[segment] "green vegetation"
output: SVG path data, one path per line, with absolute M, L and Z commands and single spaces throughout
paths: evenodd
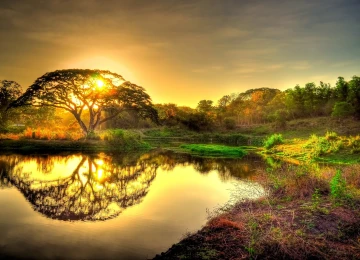
M 149 149 L 151 148 L 149 144 L 141 140 L 141 137 L 139 133 L 132 131 L 126 130 L 117 129 L 113 130 L 107 130 L 104 135 L 104 140 L 112 147 L 118 150 L 122 150 L 126 151 L 133 150 L 144 150 Z
M 90 136 L 91 138 L 79 140 L 54 140 L 39 138 L 36 137 L 37 133 L 34 134 L 34 138 L 25 139 L 25 136 L 18 140 L 0 139 L 0 145 L 3 151 L 11 151 L 15 150 L 26 151 L 92 151 L 96 152 L 101 151 L 120 151 L 118 152 L 126 151 L 147 150 L 151 148 L 149 144 L 141 140 L 139 133 L 133 131 L 123 130 L 108 130 L 102 133 L 101 136 L 96 135 Z
M 264 143 L 264 147 L 265 149 L 269 149 L 275 146 L 276 145 L 284 143 L 283 138 L 281 134 L 274 134 L 272 135 L 266 139 L 265 139 Z
M 360 148 L 360 136 L 340 136 L 334 132 L 328 132 L 323 136 L 311 135 L 309 139 L 305 140 L 299 139 L 287 140 L 282 144 L 271 148 L 265 153 L 276 155 L 274 156 L 285 158 L 293 158 L 302 161 L 320 161 L 334 163 L 352 164 L 360 162 L 359 154 Z
M 206 144 L 184 144 L 179 147 L 187 151 L 189 151 L 194 154 L 205 156 L 213 156 L 232 157 L 241 157 L 247 154 L 245 150 L 241 147 L 232 147 L 220 145 Z
M 37 79 L 34 84 L 27 89 L 19 98 L 12 102 L 9 108 L 13 108 L 32 105 L 55 108 L 70 112 L 83 131 L 84 135 L 88 135 L 95 131 L 101 124 L 114 118 L 123 112 L 129 110 L 135 111 L 144 118 L 149 118 L 156 123 L 158 122 L 158 116 L 157 112 L 153 107 L 150 96 L 146 93 L 144 88 L 125 80 L 121 75 L 104 70 L 76 69 L 70 69 L 66 70 L 59 70 L 47 73 Z M 88 112 L 86 117 L 84 111 Z
M 346 186 L 346 182 L 344 178 L 343 179 L 342 174 L 340 170 L 337 170 L 336 173 L 330 182 L 330 193 L 333 198 L 337 200 L 341 200 L 347 198 L 349 198 L 349 194 L 347 192 Z

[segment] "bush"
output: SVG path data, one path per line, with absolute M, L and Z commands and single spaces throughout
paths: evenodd
M 117 129 L 113 129 L 115 130 L 108 130 L 104 137 L 104 139 L 108 144 L 117 148 L 117 149 L 126 151 L 131 150 L 148 149 L 151 147 L 147 143 L 142 141 L 139 133 L 133 131 L 127 130 Z
M 283 138 L 281 134 L 274 134 L 272 135 L 266 139 L 265 138 L 264 144 L 264 148 L 269 149 L 275 146 L 275 145 L 282 144 L 283 142 Z
M 343 142 L 340 138 L 340 140 L 335 132 L 327 132 L 325 136 L 326 137 L 317 137 L 319 136 L 313 134 L 308 141 L 304 146 L 304 148 L 308 148 L 310 149 L 309 154 L 311 158 L 315 158 L 328 153 L 337 152 L 342 148 L 343 148 Z
M 236 121 L 232 118 L 225 118 L 224 120 L 224 124 L 225 128 L 229 130 L 234 129 L 235 129 L 236 125 Z
M 334 117 L 340 118 L 343 117 L 347 117 L 353 115 L 355 111 L 352 105 L 346 102 L 336 102 L 333 108 L 333 110 L 331 116 Z

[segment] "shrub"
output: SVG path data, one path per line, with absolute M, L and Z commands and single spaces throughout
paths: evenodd
M 331 196 L 335 199 L 342 199 L 346 197 L 346 183 L 344 178 L 343 178 L 340 170 L 337 170 L 335 176 L 331 179 L 330 184 L 330 190 Z
M 281 134 L 274 134 L 272 135 L 266 139 L 265 138 L 264 144 L 264 148 L 269 149 L 275 146 L 276 145 L 281 144 L 283 143 L 283 139 Z
M 338 136 L 336 132 L 327 131 L 325 135 L 325 139 L 328 140 L 335 140 L 339 137 Z
M 345 117 L 353 115 L 355 111 L 352 105 L 347 102 L 336 102 L 333 108 L 333 110 L 331 116 L 333 117 L 342 118 L 340 117 Z
M 127 130 L 117 129 L 113 129 L 115 130 L 108 130 L 104 137 L 104 140 L 110 145 L 115 147 L 120 150 L 129 151 L 127 150 L 147 149 L 151 147 L 147 144 L 148 143 L 142 141 L 140 136 L 139 133 L 133 131 Z
M 303 147 L 311 150 L 309 150 L 309 154 L 310 158 L 315 158 L 328 153 L 337 152 L 343 147 L 343 141 L 341 140 L 337 140 L 339 139 L 336 133 L 334 132 L 327 132 L 325 136 L 326 137 L 318 137 L 317 135 L 313 134 Z
M 236 125 L 236 121 L 232 118 L 225 118 L 224 120 L 224 124 L 225 128 L 229 130 L 234 129 L 235 129 Z

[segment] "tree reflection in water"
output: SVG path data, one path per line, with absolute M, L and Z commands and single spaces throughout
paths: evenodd
M 227 159 L 193 157 L 187 154 L 178 154 L 167 151 L 160 150 L 141 155 L 120 155 L 112 156 L 103 154 L 93 155 L 47 156 L 0 155 L 0 187 L 8 187 L 12 185 L 18 189 L 32 205 L 35 210 L 50 218 L 68 221 L 83 220 L 93 221 L 98 220 L 104 220 L 116 217 L 126 208 L 141 202 L 148 192 L 151 184 L 155 177 L 158 167 L 169 172 L 177 166 L 192 166 L 202 174 L 206 174 L 213 170 L 218 172 L 220 179 L 227 180 L 234 177 L 243 178 L 249 175 L 254 168 L 259 165 L 259 158 Z M 53 171 L 56 165 L 63 165 L 70 164 L 74 167 L 68 172 L 64 170 L 56 175 Z M 32 162 L 36 167 L 28 168 Z
M 156 175 L 157 165 L 143 160 L 139 160 L 131 165 L 122 165 L 113 161 L 112 157 L 106 156 L 99 157 L 91 155 L 81 155 L 81 159 L 71 174 L 64 174 L 66 177 L 53 180 L 47 180 L 37 179 L 23 167 L 17 167 L 20 161 L 25 162 L 30 160 L 34 160 L 34 157 L 25 156 L 9 156 L 0 159 L 2 172 L 1 185 L 3 186 L 9 183 L 19 189 L 31 204 L 35 210 L 51 218 L 62 220 L 103 220 L 115 217 L 121 213 L 123 209 L 133 205 L 138 204 L 147 193 L 151 183 Z M 7 162 L 9 157 L 13 158 L 14 163 L 10 165 Z M 42 157 L 35 157 L 37 163 L 45 164 L 38 158 Z M 62 161 L 59 156 L 53 156 L 54 161 L 58 160 Z M 42 173 L 50 174 L 47 166 Z M 64 156 L 63 161 L 65 161 L 69 158 Z M 44 159 L 48 161 L 49 157 Z

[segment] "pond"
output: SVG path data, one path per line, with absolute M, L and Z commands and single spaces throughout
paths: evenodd
M 19 259 L 150 259 L 180 240 L 188 232 L 193 232 L 201 228 L 207 221 L 208 211 L 225 204 L 232 198 L 255 198 L 263 195 L 262 187 L 245 179 L 264 164 L 260 158 L 249 156 L 239 159 L 202 158 L 160 150 L 143 154 L 103 154 L 19 155 L 21 154 L 0 155 L 0 258 Z

